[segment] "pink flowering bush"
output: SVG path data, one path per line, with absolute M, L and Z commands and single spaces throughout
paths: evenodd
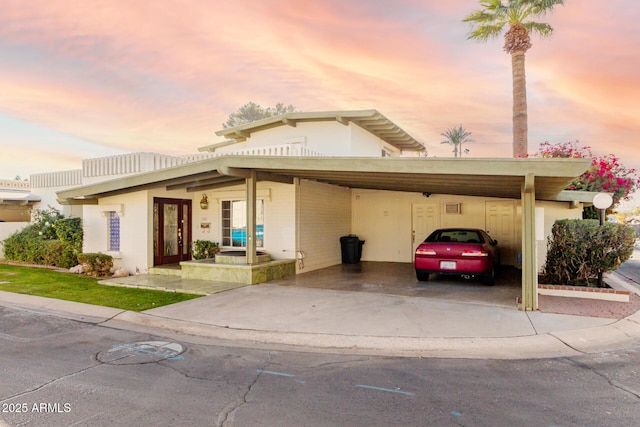
M 592 158 L 592 164 L 588 170 L 570 185 L 567 189 L 598 192 L 612 193 L 614 207 L 622 200 L 627 200 L 631 194 L 640 187 L 640 179 L 636 175 L 636 170 L 632 168 L 626 168 L 614 154 L 608 154 L 599 158 L 593 155 L 589 146 L 579 146 L 579 141 L 554 144 L 548 142 L 542 143 L 535 157 L 552 158 Z

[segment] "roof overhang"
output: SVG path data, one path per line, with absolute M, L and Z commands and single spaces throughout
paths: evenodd
M 240 142 L 244 141 L 254 133 L 281 126 L 295 126 L 299 123 L 310 122 L 333 121 L 338 122 L 346 126 L 351 122 L 361 127 L 387 143 L 401 150 L 408 151 L 419 151 L 424 149 L 425 147 L 401 128 L 375 109 L 371 110 L 343 111 L 308 112 L 296 112 L 288 113 L 217 131 L 216 135 Z M 222 146 L 215 144 L 199 149 L 206 151 Z M 226 140 L 220 144 L 228 145 Z
M 254 170 L 258 180 L 293 183 L 294 178 L 307 179 L 345 187 L 367 189 L 520 199 L 523 186 L 532 184 L 538 200 L 556 200 L 560 193 L 577 177 L 586 171 L 590 164 L 590 159 L 547 159 L 475 158 L 453 159 L 431 158 L 303 157 L 223 156 L 161 170 L 131 176 L 57 192 L 60 202 L 64 204 L 95 204 L 99 198 L 151 189 L 180 190 L 192 192 L 225 187 L 244 183 L 245 178 Z
M 40 197 L 29 192 L 22 191 L 4 190 L 0 190 L 0 205 L 26 205 L 33 204 L 42 200 Z

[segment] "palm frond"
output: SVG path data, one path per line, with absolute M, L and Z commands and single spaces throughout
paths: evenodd
M 542 16 L 548 12 L 552 12 L 554 6 L 559 5 L 564 6 L 564 0 L 537 0 L 532 2 L 531 13 L 537 16 Z
M 477 25 L 492 22 L 497 19 L 497 16 L 484 10 L 480 10 L 472 13 L 463 19 L 463 22 L 470 22 Z
M 542 37 L 550 36 L 553 31 L 553 29 L 549 24 L 545 23 L 531 22 L 527 22 L 522 25 L 531 33 L 536 33 Z
M 468 39 L 475 39 L 481 41 L 486 41 L 490 39 L 498 37 L 501 33 L 506 23 L 495 23 L 495 24 L 479 26 L 472 30 L 468 35 Z

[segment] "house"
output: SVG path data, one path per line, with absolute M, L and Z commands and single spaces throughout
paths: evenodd
M 593 195 L 562 190 L 589 167 L 588 159 L 539 159 L 421 158 L 410 154 L 423 150 L 423 145 L 377 110 L 285 114 L 217 132 L 223 141 L 199 149 L 199 154 L 182 158 L 149 153 L 136 153 L 84 161 L 82 170 L 32 176 L 32 191 L 43 199 L 41 203 L 59 203 L 64 213 L 83 217 L 85 235 L 84 252 L 101 252 L 113 255 L 116 265 L 131 272 L 153 271 L 164 265 L 181 263 L 183 276 L 254 283 L 289 274 L 299 274 L 341 263 L 340 236 L 355 234 L 365 241 L 362 260 L 411 263 L 416 245 L 436 227 L 465 226 L 485 229 L 501 243 L 503 263 L 522 267 L 524 309 L 537 309 L 537 273 L 544 261 L 546 236 L 556 218 L 580 218 L 582 203 L 590 203 Z M 224 250 L 247 249 L 240 265 L 210 264 L 191 261 L 191 243 L 196 240 L 217 241 Z

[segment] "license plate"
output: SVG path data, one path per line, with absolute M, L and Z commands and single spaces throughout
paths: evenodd
M 441 269 L 444 270 L 455 270 L 456 268 L 456 262 L 450 261 L 441 261 L 440 266 Z

